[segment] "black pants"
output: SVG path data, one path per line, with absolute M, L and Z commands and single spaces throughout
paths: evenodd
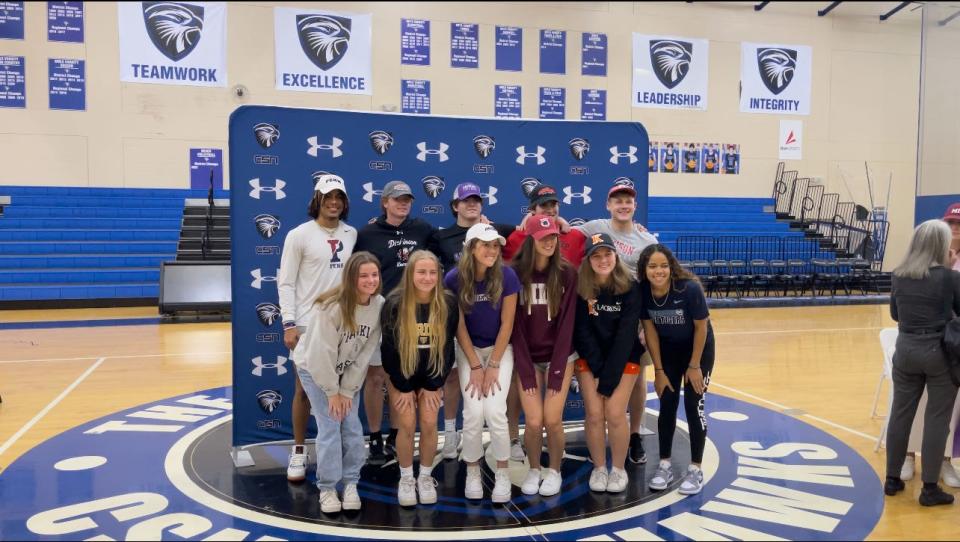
M 679 347 L 661 342 L 661 357 L 664 371 L 674 391 L 666 387 L 660 400 L 660 414 L 658 420 L 659 451 L 661 458 L 669 458 L 672 453 L 672 446 L 680 395 L 681 382 L 689 365 L 692 351 L 689 347 Z M 713 341 L 708 341 L 704 348 L 700 363 L 704 381 L 704 395 L 696 393 L 689 382 L 684 382 L 684 406 L 689 428 L 691 447 L 691 461 L 698 464 L 702 462 L 706 438 L 707 424 L 704 408 L 705 396 L 714 364 L 715 351 Z

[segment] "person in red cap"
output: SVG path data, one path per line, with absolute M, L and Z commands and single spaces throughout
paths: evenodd
M 530 469 L 521 487 L 523 494 L 549 496 L 558 494 L 562 482 L 560 470 L 565 444 L 562 416 L 573 372 L 572 340 L 575 320 L 576 288 L 577 272 L 559 255 L 559 230 L 553 217 L 544 215 L 532 215 L 525 225 L 527 236 L 511 264 L 520 281 L 520 293 L 511 340 L 518 386 L 522 389 L 521 402 L 526 421 L 525 440 L 529 456 Z M 545 426 L 548 435 L 549 468 L 541 471 L 542 432 Z
M 559 208 L 560 202 L 555 187 L 541 184 L 534 188 L 529 197 L 529 204 L 528 208 L 530 213 L 549 216 L 555 219 L 558 224 L 567 224 L 559 216 Z M 559 247 L 561 255 L 566 260 L 575 268 L 579 267 L 583 258 L 585 243 L 585 238 L 582 232 L 561 226 L 559 236 Z M 531 218 L 529 214 L 521 224 L 521 228 L 511 234 L 503 251 L 503 258 L 508 261 L 517 254 L 527 235 L 524 225 Z
M 960 271 L 960 201 L 949 206 L 943 218 L 943 219 L 950 226 L 952 235 L 950 249 L 950 261 L 952 269 Z

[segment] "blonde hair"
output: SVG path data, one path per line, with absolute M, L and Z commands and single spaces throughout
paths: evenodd
M 602 289 L 616 295 L 620 295 L 630 291 L 632 279 L 627 268 L 616 251 L 613 251 L 616 258 L 616 264 L 610 275 L 609 282 L 604 286 L 600 285 L 596 274 L 591 265 L 588 257 L 584 258 L 581 263 L 578 274 L 577 291 L 579 296 L 585 300 L 596 299 Z
M 933 219 L 924 222 L 917 226 L 911 239 L 907 253 L 899 266 L 893 270 L 893 274 L 898 277 L 917 279 L 928 278 L 930 266 L 941 265 L 949 268 L 949 252 L 952 236 L 950 228 L 945 221 Z
M 375 264 L 379 274 L 380 269 L 379 260 L 369 252 L 361 251 L 352 254 L 345 264 L 342 281 L 339 285 L 321 294 L 315 301 L 325 310 L 333 303 L 338 304 L 342 324 L 349 333 L 358 333 L 358 328 L 355 317 L 356 309 L 359 303 L 359 295 L 357 287 L 361 266 L 368 264 Z M 382 281 L 373 295 L 374 297 L 380 293 L 382 286 Z
M 458 264 L 459 296 L 458 300 L 460 308 L 464 314 L 469 314 L 472 310 L 475 299 L 476 261 L 473 255 L 473 250 L 481 240 L 474 238 L 465 246 Z M 496 308 L 500 301 L 503 291 L 502 253 L 498 253 L 495 263 L 485 272 L 486 293 L 492 307 Z
M 429 304 L 428 332 L 430 349 L 429 362 L 429 373 L 431 377 L 441 376 L 444 364 L 443 355 L 447 339 L 448 299 L 440 275 L 441 266 L 437 257 L 431 252 L 424 250 L 416 250 L 410 257 L 399 285 L 390 295 L 391 301 L 397 305 L 397 321 L 395 331 L 395 338 L 401 362 L 401 370 L 404 377 L 409 378 L 415 373 L 419 362 L 418 342 L 420 334 L 418 328 L 416 290 L 414 283 L 414 271 L 418 262 L 429 259 L 437 268 L 438 280 L 431 294 Z

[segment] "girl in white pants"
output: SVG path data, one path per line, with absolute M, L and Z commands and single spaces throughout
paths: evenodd
M 444 280 L 445 286 L 456 294 L 461 315 L 457 335 L 457 366 L 463 399 L 464 414 L 462 455 L 467 465 L 465 497 L 469 499 L 483 499 L 483 490 L 479 460 L 483 457 L 482 430 L 485 421 L 490 431 L 493 454 L 497 464 L 492 502 L 503 503 L 510 501 L 512 489 L 507 468 L 510 454 L 510 445 L 506 413 L 506 403 L 513 366 L 513 353 L 509 343 L 512 331 L 520 283 L 516 273 L 502 263 L 501 250 L 506 241 L 491 224 L 477 224 L 468 229 L 459 266 L 448 272 Z

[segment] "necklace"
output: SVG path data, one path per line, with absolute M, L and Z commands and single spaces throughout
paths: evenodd
M 651 288 L 651 297 L 655 306 L 660 307 L 664 307 L 669 299 L 671 294 L 671 288 L 668 288 L 666 295 L 663 299 L 663 303 L 658 303 L 655 295 Z
M 333 238 L 339 226 L 339 225 L 332 228 L 327 228 L 329 227 L 324 226 L 318 222 L 319 223 L 317 223 L 320 228 L 327 233 L 329 237 Z

